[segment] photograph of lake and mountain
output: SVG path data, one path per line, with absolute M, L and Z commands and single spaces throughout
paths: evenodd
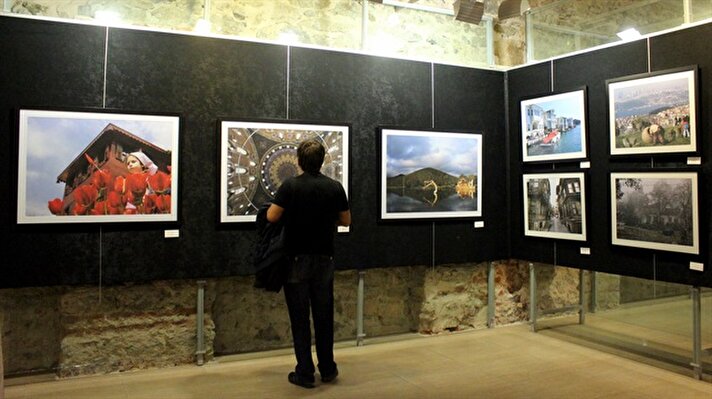
M 608 87 L 609 92 L 610 132 L 611 154 L 642 154 L 668 152 L 695 152 L 696 146 L 695 71 L 689 70 L 683 72 L 669 73 L 643 78 L 609 82 Z
M 481 216 L 482 138 L 481 134 L 448 132 L 381 129 L 381 219 L 444 218 Z

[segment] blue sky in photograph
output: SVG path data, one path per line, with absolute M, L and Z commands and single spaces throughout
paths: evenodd
M 25 215 L 30 216 L 50 215 L 47 202 L 55 198 L 62 198 L 65 184 L 56 182 L 58 176 L 76 157 L 81 155 L 86 148 L 108 124 L 112 123 L 149 142 L 165 150 L 172 150 L 173 129 L 174 125 L 165 119 L 161 120 L 129 120 L 117 115 L 115 119 L 82 119 L 62 117 L 29 116 L 27 120 L 26 149 L 26 204 Z
M 581 113 L 582 107 L 579 101 L 573 101 L 571 97 L 567 99 L 558 99 L 550 101 L 537 102 L 537 105 L 541 107 L 545 111 L 553 109 L 556 111 L 556 116 L 561 117 L 565 117 L 577 119 L 581 120 L 584 116 Z
M 409 135 L 388 135 L 387 140 L 387 176 L 391 177 L 401 174 L 407 174 L 428 167 L 434 168 L 455 176 L 464 175 L 478 174 L 477 166 L 479 154 L 477 152 L 479 136 L 447 137 L 432 137 Z
M 687 77 L 667 80 L 654 80 L 636 85 L 623 87 L 618 87 L 614 89 L 615 113 L 617 118 L 635 115 L 644 115 L 655 110 L 659 111 L 662 108 L 681 105 L 685 104 L 689 105 L 689 85 Z
M 614 97 L 616 101 L 624 100 L 630 97 L 635 97 L 648 96 L 653 97 L 660 94 L 662 92 L 676 92 L 687 93 L 689 86 L 688 80 L 685 76 L 681 78 L 660 81 L 656 80 L 637 85 L 617 88 L 614 94 Z

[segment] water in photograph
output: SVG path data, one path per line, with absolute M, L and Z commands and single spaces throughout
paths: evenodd
M 528 147 L 527 152 L 529 156 L 544 155 L 556 154 L 573 153 L 579 152 L 582 148 L 581 139 L 581 125 L 578 125 L 573 128 L 561 134 L 561 137 L 557 143 L 552 145 L 547 145 L 535 144 Z

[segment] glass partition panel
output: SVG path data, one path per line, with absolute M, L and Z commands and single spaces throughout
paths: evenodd
M 369 19 L 367 23 L 367 36 L 364 50 L 375 54 L 433 60 L 439 63 L 466 65 L 487 65 L 487 20 L 483 20 L 478 24 L 457 21 L 453 15 L 387 6 L 375 6 L 369 8 Z M 452 11 L 451 7 L 442 11 Z
M 708 374 L 712 374 L 712 288 L 702 288 L 701 293 L 701 355 L 700 359 L 703 371 Z
M 693 350 L 693 305 L 691 297 L 691 287 L 684 285 L 624 276 L 620 276 L 602 273 L 595 273 L 595 302 L 594 312 L 586 316 L 586 327 L 593 331 L 595 337 L 617 348 L 662 360 L 681 366 L 690 366 Z
M 529 37 L 530 53 L 534 60 L 540 60 L 621 40 L 617 34 L 633 27 L 642 35 L 648 34 L 682 25 L 684 21 L 684 0 L 659 0 L 604 2 L 592 0 L 581 1 L 566 0 L 551 3 L 533 9 L 529 19 L 531 36 Z M 705 1 L 699 0 L 693 6 L 696 21 L 705 18 Z M 706 1 L 708 7 L 710 1 Z
M 114 24 L 129 25 L 169 30 L 192 31 L 195 27 L 199 19 L 204 17 L 203 1 L 169 0 L 148 1 L 140 0 L 88 0 L 84 1 L 70 0 L 31 0 L 27 1 L 11 0 L 5 0 L 4 11 L 16 14 L 95 22 L 99 24 Z
M 219 34 L 243 39 L 266 41 L 286 44 L 316 46 L 351 51 L 362 50 L 370 54 L 418 59 L 433 62 L 471 66 L 488 65 L 488 27 L 492 17 L 486 16 L 477 24 L 462 22 L 455 18 L 452 4 L 441 0 L 412 4 L 404 1 L 385 4 L 368 1 L 339 0 L 335 1 L 273 0 L 205 0 L 199 1 L 177 0 L 35 0 L 29 1 L 5 0 L 4 12 L 74 20 L 91 21 L 101 24 L 144 27 L 202 34 Z
M 712 17 L 712 0 L 690 0 L 690 22 L 695 22 L 704 20 Z
M 210 0 L 208 4 L 208 13 L 213 33 L 235 36 L 242 38 L 275 41 L 287 44 L 301 44 L 341 49 L 356 50 L 360 48 L 361 34 L 362 7 L 359 2 L 347 1 L 315 2 L 292 0 L 271 1 L 267 0 L 240 1 L 236 0 Z

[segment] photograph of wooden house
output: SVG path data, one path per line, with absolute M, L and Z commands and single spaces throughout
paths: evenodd
M 611 219 L 612 244 L 693 254 L 699 254 L 699 222 L 697 172 L 641 172 L 639 173 L 611 173 Z
M 179 126 L 179 116 L 127 114 L 103 112 L 77 112 L 25 109 L 19 112 L 18 202 L 17 223 L 78 223 L 160 221 L 177 221 L 178 179 L 177 157 Z
M 524 203 L 524 231 L 527 236 L 586 241 L 586 212 L 585 181 L 583 173 L 538 173 L 523 175 Z

